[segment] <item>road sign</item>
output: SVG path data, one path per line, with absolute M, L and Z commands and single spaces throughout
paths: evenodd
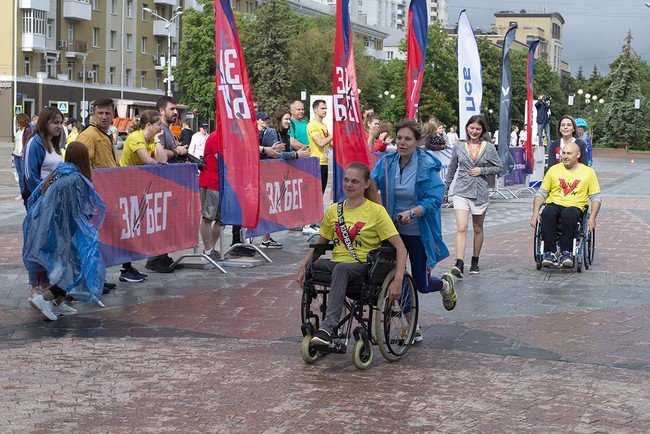
M 68 101 L 58 101 L 57 106 L 59 110 L 60 110 L 62 114 L 68 114 L 68 107 L 69 105 Z
M 89 102 L 85 100 L 82 100 L 81 103 L 81 108 L 84 109 L 88 110 L 89 106 Z
M 19 115 L 17 114 L 23 113 L 23 106 L 21 105 L 15 105 L 14 108 L 14 115 Z
M 83 119 L 87 118 L 89 113 L 88 114 L 88 110 L 84 109 L 82 109 L 80 113 L 82 119 Z

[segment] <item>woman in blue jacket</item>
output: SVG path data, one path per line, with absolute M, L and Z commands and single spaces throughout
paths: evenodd
M 61 150 L 61 134 L 63 126 L 63 114 L 55 107 L 46 107 L 39 115 L 37 123 L 33 135 L 24 151 L 24 171 L 26 191 L 21 192 L 26 205 L 29 197 L 43 179 L 44 179 L 57 167 L 58 163 L 63 161 Z
M 453 276 L 445 274 L 440 278 L 427 274 L 441 260 L 447 257 L 449 253 L 441 235 L 441 206 L 445 187 L 439 176 L 441 163 L 431 152 L 417 148 L 421 138 L 420 126 L 414 121 L 405 119 L 395 124 L 397 148 L 397 152 L 386 155 L 380 159 L 372 172 L 373 179 L 381 191 L 382 203 L 393 220 L 397 222 L 397 228 L 409 254 L 412 274 L 418 291 L 422 293 L 440 291 L 443 298 L 443 305 L 449 311 L 455 307 L 457 297 L 454 288 Z M 422 341 L 419 327 L 414 341 Z

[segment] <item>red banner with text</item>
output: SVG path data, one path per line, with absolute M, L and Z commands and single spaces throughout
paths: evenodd
M 317 158 L 302 158 L 295 160 L 261 160 L 260 165 L 260 218 L 258 228 L 246 230 L 247 236 L 256 236 L 314 223 L 319 223 L 323 216 L 323 197 L 321 186 L 319 162 Z
M 125 167 L 94 170 L 91 176 L 95 189 L 105 202 L 107 210 L 106 218 L 100 232 L 100 247 L 105 267 L 193 247 L 197 241 L 201 207 L 198 186 L 197 166 L 193 164 L 172 164 L 166 165 Z

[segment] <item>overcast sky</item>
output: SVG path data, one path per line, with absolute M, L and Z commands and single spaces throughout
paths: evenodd
M 650 8 L 645 6 L 645 0 L 555 0 L 551 1 L 535 0 L 512 1 L 508 0 L 448 0 L 449 26 L 455 26 L 461 9 L 466 9 L 472 26 L 488 30 L 495 20 L 494 13 L 504 10 L 518 12 L 523 9 L 530 13 L 546 12 L 559 12 L 564 18 L 563 50 L 562 59 L 570 64 L 571 73 L 575 76 L 581 64 L 586 77 L 590 75 L 593 65 L 597 65 L 603 75 L 609 72 L 609 64 L 618 56 L 628 29 L 632 31 L 633 47 L 637 54 L 650 64 Z

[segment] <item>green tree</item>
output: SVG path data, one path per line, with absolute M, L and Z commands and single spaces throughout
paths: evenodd
M 214 14 L 213 3 L 208 0 L 201 0 L 204 6 L 203 11 L 199 11 L 195 9 L 188 9 L 184 11 L 182 16 L 183 34 L 180 45 L 178 67 L 174 71 L 181 95 L 181 103 L 186 104 L 190 110 L 198 110 L 204 118 L 214 119 L 215 111 L 215 92 L 214 83 L 215 71 L 214 46 Z
M 647 94 L 643 95 L 640 83 L 644 70 L 639 68 L 640 60 L 632 48 L 632 36 L 629 30 L 620 56 L 610 65 L 611 71 L 609 78 L 610 84 L 607 90 L 603 111 L 604 124 L 608 127 L 603 131 L 602 144 L 606 146 L 614 146 L 618 143 L 626 143 L 630 148 L 649 149 L 650 145 L 647 140 L 647 132 L 644 127 L 642 111 L 634 108 L 634 99 L 641 99 L 641 106 L 646 106 Z
M 256 38 L 248 41 L 249 47 L 247 51 L 251 59 L 246 59 L 250 80 L 254 85 L 253 89 L 254 97 L 261 107 L 271 112 L 282 106 L 288 106 L 294 73 L 294 69 L 291 60 L 291 42 L 298 29 L 297 23 L 298 18 L 288 4 L 287 0 L 272 0 L 260 7 L 256 13 L 255 28 Z

